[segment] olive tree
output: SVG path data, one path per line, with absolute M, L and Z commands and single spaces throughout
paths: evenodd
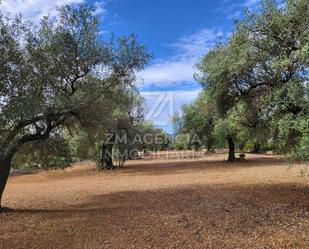
M 58 17 L 54 19 L 47 17 L 43 18 L 38 28 L 20 18 L 9 19 L 0 14 L 0 145 L 0 202 L 10 171 L 12 158 L 23 145 L 35 141 L 44 140 L 56 134 L 63 127 L 75 126 L 83 123 L 92 122 L 92 113 L 99 113 L 101 106 L 101 98 L 112 88 L 121 84 L 131 84 L 136 70 L 141 69 L 147 61 L 148 57 L 143 46 L 138 43 L 134 36 L 105 43 L 100 35 L 98 18 L 93 15 L 93 10 L 86 6 L 72 7 L 66 6 L 58 9 Z
M 112 169 L 114 168 L 113 159 L 117 159 L 119 168 L 123 166 L 125 160 L 129 158 L 132 140 L 137 126 L 143 119 L 144 102 L 143 99 L 135 89 L 131 87 L 122 87 L 114 94 L 115 98 L 114 103 L 116 104 L 111 105 L 110 118 L 108 119 L 109 124 L 101 122 L 99 132 L 95 132 L 96 136 L 98 136 L 100 140 L 100 153 L 97 165 L 98 170 Z
M 269 121 L 287 115 L 292 115 L 296 118 L 300 115 L 308 121 L 307 96 L 306 84 L 308 80 L 309 44 L 308 36 L 309 14 L 309 3 L 305 0 L 297 0 L 293 1 L 273 1 L 263 1 L 257 12 L 245 12 L 243 20 L 237 22 L 233 33 L 226 43 L 218 45 L 207 53 L 198 64 L 198 79 L 216 101 L 218 110 L 222 118 L 226 120 L 228 112 L 240 102 L 254 103 L 263 102 L 262 109 L 247 109 L 251 111 L 258 110 L 260 116 L 264 116 L 265 120 Z M 299 90 L 298 94 L 304 102 L 295 101 L 290 98 L 287 104 L 285 96 L 291 96 L 292 89 L 296 82 Z M 278 92 L 285 92 L 280 98 L 275 98 Z M 291 131 L 295 134 L 304 134 L 304 132 Z M 268 127 L 272 124 L 268 121 Z M 280 122 L 273 122 L 274 125 Z
M 196 136 L 200 139 L 200 143 L 196 141 L 195 147 L 200 148 L 198 147 L 205 146 L 209 150 L 211 150 L 214 144 L 215 140 L 213 134 L 214 127 L 215 121 L 217 117 L 216 109 L 214 104 L 208 93 L 204 91 L 199 94 L 197 99 L 191 104 L 182 106 L 182 110 L 183 114 L 182 115 L 182 133 L 188 133 L 191 137 Z

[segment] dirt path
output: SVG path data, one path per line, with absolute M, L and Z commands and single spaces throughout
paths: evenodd
M 0 248 L 139 248 L 300 248 L 309 249 L 309 178 L 298 177 L 300 169 L 307 166 L 296 166 L 289 170 L 287 166 L 281 163 L 278 157 L 250 155 L 246 161 L 229 164 L 223 163 L 224 155 L 214 155 L 202 160 L 153 160 L 129 162 L 123 170 L 99 173 L 95 171 L 93 163 L 82 163 L 64 171 L 50 172 L 43 172 L 36 174 L 11 177 L 4 196 L 4 204 L 14 210 L 8 213 L 0 214 Z

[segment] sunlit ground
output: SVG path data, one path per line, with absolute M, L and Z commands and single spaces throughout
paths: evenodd
M 309 177 L 299 177 L 301 170 L 309 166 L 299 165 L 289 168 L 278 156 L 250 155 L 245 160 L 231 164 L 225 162 L 226 154 L 212 154 L 199 158 L 185 157 L 169 159 L 163 154 L 152 156 L 156 159 L 131 161 L 126 163 L 124 169 L 97 173 L 94 162 L 80 163 L 63 171 L 52 171 L 11 177 L 6 190 L 3 203 L 12 210 L 0 215 L 0 248 L 6 248 L 309 248 Z

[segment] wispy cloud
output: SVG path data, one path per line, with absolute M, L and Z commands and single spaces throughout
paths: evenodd
M 212 29 L 202 29 L 191 35 L 187 35 L 181 38 L 176 42 L 170 45 L 173 48 L 177 51 L 181 57 L 197 57 L 201 56 L 208 50 L 210 46 L 212 46 L 216 40 L 222 37 L 223 37 L 223 32 L 214 30 Z
M 34 22 L 38 22 L 42 17 L 48 15 L 48 14 L 52 17 L 56 16 L 57 13 L 56 8 L 65 5 L 81 4 L 86 2 L 86 0 L 2 0 L 2 2 L 0 5 L 1 11 L 4 13 L 9 13 L 13 15 L 22 14 L 25 18 Z M 104 5 L 104 1 L 96 1 L 94 4 L 95 14 L 99 15 L 105 14 L 106 10 Z
M 233 3 L 229 1 L 225 2 L 219 7 L 215 9 L 215 12 L 221 13 L 228 19 L 238 19 L 240 18 L 242 13 L 245 8 L 251 10 L 255 10 L 261 2 L 263 0 L 245 0 L 245 1 L 238 3 Z
M 138 83 L 140 87 L 158 86 L 162 87 L 164 85 L 168 87 L 172 85 L 178 85 L 186 82 L 190 82 L 194 81 L 193 77 L 194 71 L 194 66 L 198 59 L 206 53 L 209 49 L 215 45 L 216 41 L 224 36 L 223 32 L 213 29 L 202 29 L 195 33 L 184 36 L 174 43 L 167 45 L 172 48 L 174 52 L 173 56 L 166 59 L 157 60 L 156 62 L 148 67 L 138 75 Z

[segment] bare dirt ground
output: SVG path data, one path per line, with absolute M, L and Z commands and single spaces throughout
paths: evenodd
M 309 166 L 299 165 L 289 169 L 277 156 L 249 155 L 246 161 L 229 164 L 224 162 L 225 155 L 215 154 L 203 159 L 157 159 L 133 161 L 127 163 L 124 169 L 100 173 L 95 171 L 95 164 L 90 162 L 81 163 L 63 171 L 40 172 L 36 174 L 10 177 L 4 197 L 4 205 L 14 210 L 0 215 L 0 248 L 122 248 L 278 248 L 309 248 L 309 177 L 299 177 L 300 170 Z

